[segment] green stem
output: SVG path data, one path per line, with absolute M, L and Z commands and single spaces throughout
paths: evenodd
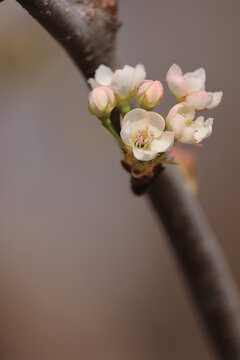
M 111 125 L 111 122 L 109 118 L 102 120 L 102 125 L 116 138 L 121 145 L 125 146 L 124 142 L 122 140 L 119 135 L 115 132 Z
M 131 109 L 130 100 L 126 99 L 128 100 L 119 100 L 117 101 L 117 105 L 121 112 L 124 117 Z

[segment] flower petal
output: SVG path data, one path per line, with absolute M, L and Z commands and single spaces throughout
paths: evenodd
M 210 136 L 212 132 L 213 119 L 211 118 L 207 119 L 204 123 L 204 118 L 202 117 L 198 117 L 200 118 L 197 118 L 193 125 L 195 129 L 194 136 L 195 142 L 198 143 L 202 141 L 204 139 Z
M 146 110 L 138 108 L 137 108 L 128 112 L 123 119 L 122 124 L 124 126 L 128 124 L 128 125 L 132 125 L 137 126 L 137 129 L 147 129 L 148 126 L 150 122 L 150 118 L 149 114 Z
M 174 133 L 172 132 L 166 131 L 162 133 L 162 135 L 158 138 L 154 139 L 151 146 L 151 149 L 155 152 L 159 153 L 167 151 L 173 146 L 174 140 Z
M 131 80 L 131 88 L 132 92 L 135 88 L 135 87 L 139 86 L 142 81 L 145 80 L 146 76 L 146 73 L 145 68 L 142 64 L 138 64 L 135 68 L 133 74 L 133 76 Z
M 176 139 L 180 141 L 183 135 L 185 127 L 186 127 L 185 123 L 185 119 L 183 115 L 177 114 L 171 121 L 169 124 L 169 129 L 174 132 Z
M 193 119 L 195 115 L 195 111 L 193 106 L 191 104 L 184 102 L 177 104 L 176 105 L 172 107 L 167 116 L 166 121 L 168 126 L 170 126 L 171 121 L 177 114 L 181 114 L 183 116 L 187 118 L 187 120 L 191 120 Z
M 201 110 L 205 109 L 212 103 L 213 99 L 212 95 L 204 91 L 199 91 L 197 92 L 193 92 L 187 95 L 186 100 L 189 103 L 193 105 L 196 110 Z
M 183 143 L 187 144 L 191 144 L 195 142 L 194 135 L 195 129 L 193 125 L 189 125 L 191 126 L 185 126 L 182 137 L 181 136 L 180 142 Z
M 177 65 L 175 64 L 173 64 L 168 71 L 167 74 L 166 80 L 168 84 L 169 88 L 172 93 L 178 97 L 182 97 L 186 95 L 187 93 L 187 88 L 183 76 L 181 68 Z
M 111 81 L 113 77 L 113 74 L 112 70 L 108 67 L 104 65 L 100 65 L 96 71 L 95 74 L 95 79 L 97 83 L 101 85 L 108 86 L 111 84 Z
M 185 78 L 184 76 L 185 82 L 185 83 L 187 87 L 189 93 L 191 92 L 200 91 L 204 89 L 204 84 L 201 78 L 197 77 L 191 77 Z
M 134 147 L 133 149 L 133 153 L 136 159 L 142 161 L 148 161 L 153 159 L 157 153 L 150 150 L 139 149 Z
M 179 65 L 175 64 L 173 64 L 169 69 L 167 73 L 167 80 L 169 76 L 173 76 L 177 75 L 178 76 L 183 76 L 183 74 L 181 69 Z
M 163 117 L 157 113 L 155 112 L 148 112 L 150 119 L 149 127 L 148 127 L 150 131 L 152 131 L 155 137 L 159 137 L 162 133 L 165 128 L 165 122 Z
M 120 135 L 123 141 L 126 145 L 133 145 L 132 139 L 134 134 L 134 130 L 133 127 L 126 125 L 124 126 L 123 126 L 121 130 Z
M 212 109 L 219 105 L 222 99 L 223 93 L 224 92 L 208 92 L 208 94 L 210 94 L 213 98 L 212 104 L 211 102 L 210 105 L 208 105 L 207 109 Z
M 200 78 L 202 80 L 203 84 L 205 84 L 206 78 L 206 73 L 204 68 L 200 68 L 198 69 L 193 72 L 189 72 L 185 74 L 184 73 L 184 78 L 188 78 L 195 77 Z
M 131 93 L 131 83 L 133 76 L 134 72 L 134 68 L 128 65 L 125 65 L 123 69 L 119 69 L 115 71 L 113 78 L 111 83 L 113 91 L 121 98 L 127 98 Z
M 88 81 L 89 85 L 90 83 L 91 89 L 92 89 L 96 88 L 98 85 L 99 87 L 99 85 L 94 78 L 89 78 Z
M 178 111 L 182 106 L 183 103 L 179 103 L 179 104 L 174 105 L 170 110 L 166 118 L 167 125 L 169 125 L 169 124 L 173 118 L 177 115 Z
M 193 120 L 195 116 L 195 110 L 193 106 L 193 105 L 190 104 L 186 102 L 182 102 L 184 103 L 181 103 L 181 107 L 178 109 L 178 113 L 186 118 L 186 120 Z

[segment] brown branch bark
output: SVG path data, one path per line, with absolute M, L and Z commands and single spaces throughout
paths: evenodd
M 77 1 L 70 5 L 66 0 L 17 0 L 21 5 L 64 47 L 87 79 L 94 74 L 96 68 L 101 64 L 112 65 L 114 61 L 115 37 L 119 24 L 116 17 L 117 11 L 117 2 L 114 0 L 93 0 Z
M 165 168 L 152 182 L 148 189 L 148 194 L 157 214 L 161 220 L 169 237 L 171 245 L 184 274 L 185 279 L 189 286 L 193 297 L 197 306 L 206 329 L 215 346 L 219 359 L 230 360 L 240 360 L 240 313 L 238 293 L 231 274 L 216 239 L 209 226 L 202 211 L 196 201 L 185 188 L 184 184 L 176 173 L 173 168 Z
M 207 224 L 197 203 L 185 190 L 178 180 L 178 176 L 165 170 L 158 174 L 147 190 L 157 214 L 163 223 L 191 291 L 194 297 L 205 326 L 215 347 L 220 359 L 227 360 L 240 360 L 240 327 L 239 298 L 231 275 L 227 268 L 225 260 L 213 235 Z M 116 15 L 117 7 L 117 0 L 96 0 L 78 1 L 71 5 L 65 0 L 17 0 L 66 50 L 86 78 L 92 76 L 96 68 L 102 63 L 111 66 L 114 62 L 115 35 L 119 25 Z M 113 115 L 114 122 L 119 124 L 119 113 L 114 110 Z M 133 189 L 139 193 L 143 189 Z

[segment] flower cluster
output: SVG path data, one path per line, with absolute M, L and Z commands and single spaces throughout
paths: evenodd
M 147 162 L 152 161 L 156 166 L 160 163 L 166 161 L 166 157 L 173 146 L 174 141 L 189 144 L 197 144 L 211 135 L 212 131 L 213 119 L 209 118 L 205 121 L 203 116 L 196 117 L 196 112 L 201 110 L 212 109 L 221 103 L 223 92 L 207 92 L 205 89 L 206 74 L 203 68 L 184 74 L 179 66 L 175 64 L 171 66 L 167 73 L 166 79 L 169 89 L 176 97 L 177 103 L 170 110 L 166 118 L 157 113 L 152 111 L 161 101 L 164 93 L 163 86 L 159 81 L 146 80 L 146 74 L 144 66 L 139 64 L 135 68 L 127 65 L 122 69 L 118 69 L 114 72 L 108 67 L 104 65 L 100 65 L 95 74 L 95 78 L 89 79 L 89 83 L 92 88 L 88 98 L 89 111 L 100 119 L 102 123 L 117 139 L 121 144 L 125 152 L 130 153 L 138 162 Z M 121 112 L 121 126 L 120 137 L 112 127 L 110 119 L 111 112 L 117 106 Z M 132 109 L 132 100 L 134 96 L 140 107 Z

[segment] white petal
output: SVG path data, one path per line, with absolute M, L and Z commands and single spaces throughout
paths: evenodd
M 155 152 L 159 153 L 167 151 L 173 146 L 174 140 L 174 133 L 172 132 L 166 131 L 164 132 L 163 132 L 161 136 L 153 141 L 151 147 L 151 149 Z
M 126 125 L 124 126 L 123 126 L 121 130 L 120 135 L 123 141 L 126 145 L 132 145 L 132 140 L 134 133 L 134 129 L 130 126 Z
M 133 74 L 134 70 L 133 68 L 129 66 L 125 66 L 124 69 L 120 69 L 115 72 L 111 83 L 112 88 L 115 93 L 121 98 L 127 98 L 131 93 L 131 81 Z
M 150 150 L 139 149 L 134 147 L 133 149 L 133 153 L 136 159 L 142 161 L 148 161 L 153 159 L 157 153 L 154 152 Z
M 195 116 L 195 110 L 193 106 L 193 105 L 190 104 L 186 102 L 184 102 L 179 105 L 181 105 L 178 110 L 178 114 L 179 114 L 185 117 L 187 121 L 188 120 L 193 120 Z
M 131 88 L 132 92 L 135 88 L 135 87 L 139 86 L 142 81 L 145 80 L 146 76 L 146 74 L 145 67 L 141 64 L 139 64 L 135 67 L 133 75 L 131 82 Z
M 201 125 L 199 126 L 203 125 L 204 121 L 204 117 L 202 116 L 200 116 L 197 118 L 196 119 L 194 122 L 194 124 L 199 125 Z
M 211 92 L 207 93 L 210 94 L 213 98 L 212 104 L 211 102 L 210 105 L 208 105 L 207 109 L 212 109 L 219 105 L 222 99 L 223 93 L 224 92 Z
M 210 118 L 206 120 L 205 123 L 206 125 L 211 126 L 213 125 L 213 118 Z
M 90 85 L 92 89 L 93 89 L 99 85 L 95 80 L 94 78 L 90 78 L 89 77 L 88 82 Z
M 108 86 L 111 84 L 111 81 L 113 77 L 113 74 L 112 70 L 108 67 L 104 65 L 100 65 L 96 71 L 95 74 L 95 79 L 97 83 L 101 85 Z
M 157 113 L 155 112 L 148 112 L 150 119 L 149 127 L 148 127 L 150 131 L 152 131 L 155 137 L 159 137 L 162 133 L 165 128 L 165 122 L 163 117 Z
M 194 126 L 195 130 L 194 136 L 195 142 L 199 143 L 200 142 L 204 139 L 210 136 L 212 132 L 213 119 L 211 117 L 204 122 L 200 122 L 199 119 L 196 119 L 193 126 Z
M 190 77 L 186 78 L 183 79 L 185 79 L 185 83 L 187 87 L 189 93 L 191 92 L 200 91 L 204 89 L 204 84 L 201 78 L 197 77 Z
M 182 138 L 180 140 L 181 143 L 191 144 L 195 142 L 194 135 L 195 130 L 194 126 L 190 125 L 191 126 L 185 126 Z
M 200 142 L 204 139 L 205 139 L 211 135 L 212 131 L 213 119 L 211 118 L 207 119 L 204 123 L 203 118 L 203 116 L 200 116 L 200 117 L 195 120 L 197 121 L 194 121 L 193 125 L 195 129 L 194 136 L 195 142 L 199 143 Z
M 196 110 L 203 110 L 207 108 L 212 102 L 213 101 L 213 97 L 208 93 L 204 91 L 200 91 L 196 92 L 193 92 L 187 95 L 186 100 L 188 102 L 193 105 Z
M 193 72 L 189 72 L 185 74 L 184 73 L 184 77 L 188 78 L 192 77 L 196 77 L 201 78 L 201 79 L 203 83 L 204 84 L 205 84 L 206 78 L 206 73 L 204 68 L 200 68 L 198 69 Z
M 150 121 L 150 119 L 149 112 L 143 109 L 136 108 L 128 112 L 123 119 L 123 123 L 122 121 L 123 126 L 128 125 L 128 126 L 131 125 L 135 127 L 137 128 L 135 129 L 147 129 L 149 125 Z

